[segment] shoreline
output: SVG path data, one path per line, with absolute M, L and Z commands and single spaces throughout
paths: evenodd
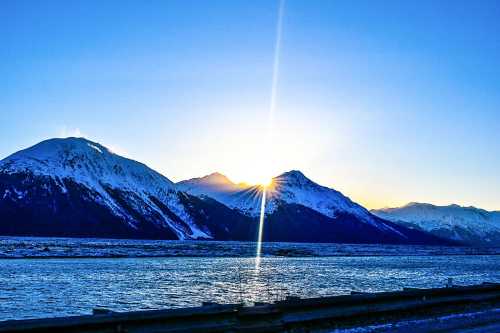
M 32 260 L 55 259 L 141 259 L 176 258 L 187 258 L 185 259 L 194 258 L 192 259 L 209 258 L 214 259 L 219 258 L 238 259 L 236 258 L 247 259 L 255 258 L 255 256 L 229 256 L 215 255 L 211 256 L 207 255 L 160 255 L 156 256 L 152 255 L 136 256 L 123 255 L 123 256 L 118 255 L 100 256 L 92 256 L 37 256 L 15 257 L 4 257 L 0 256 L 0 260 L 19 260 L 28 259 Z M 458 254 L 453 254 L 405 254 L 399 255 L 395 254 L 351 255 L 321 255 L 299 256 L 294 256 L 264 255 L 260 258 L 291 258 L 289 259 L 298 258 L 351 258 L 390 257 L 436 257 L 459 256 L 500 256 L 500 253 L 488 253 L 466 254 Z

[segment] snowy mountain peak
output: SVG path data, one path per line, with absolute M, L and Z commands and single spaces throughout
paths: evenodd
M 241 191 L 247 188 L 248 186 L 241 184 L 235 184 L 226 176 L 218 172 L 215 172 L 202 177 L 190 179 L 178 182 L 176 185 L 177 189 L 196 195 L 203 195 L 211 197 L 221 202 L 225 203 L 228 195 Z
M 415 202 L 410 202 L 403 206 L 404 207 L 422 206 L 426 206 L 429 205 L 430 207 L 430 204 Z M 387 208 L 383 208 L 386 209 L 390 209 L 390 207 L 385 207 Z
M 229 185 L 234 185 L 234 183 L 226 176 L 218 172 L 214 172 L 206 176 L 199 178 L 199 182 L 204 182 L 212 184 Z
M 285 183 L 292 186 L 297 186 L 314 185 L 315 183 L 305 176 L 301 171 L 295 170 L 291 170 L 273 178 L 273 182 L 277 183 L 278 184 L 283 184 Z
M 172 188 L 173 184 L 170 180 L 139 162 L 119 156 L 100 144 L 84 138 L 69 137 L 45 140 L 33 146 L 15 153 L 0 161 L 0 171 L 8 173 L 25 172 L 61 179 L 70 178 L 94 188 L 97 184 L 105 184 L 115 188 L 150 189 L 153 184 L 163 188 Z
M 51 158 L 56 158 L 65 155 L 67 156 L 71 154 L 75 155 L 98 154 L 113 154 L 110 150 L 96 142 L 93 142 L 84 138 L 69 137 L 67 138 L 54 138 L 43 141 L 33 146 L 10 155 L 7 160 L 26 158 L 41 160 L 45 160 Z
M 334 218 L 339 214 L 346 213 L 354 215 L 369 223 L 373 223 L 373 217 L 365 208 L 355 203 L 341 193 L 333 189 L 318 184 L 305 176 L 301 171 L 295 170 L 290 170 L 273 179 L 273 185 L 270 189 L 269 198 L 290 203 L 300 204 L 313 209 L 327 216 Z
M 389 212 L 393 210 L 410 209 L 415 210 L 438 211 L 450 213 L 457 212 L 467 212 L 470 214 L 480 214 L 484 215 L 486 213 L 491 213 L 483 209 L 472 206 L 463 206 L 456 204 L 452 204 L 443 206 L 435 205 L 428 203 L 411 202 L 401 207 L 395 208 L 383 208 L 378 211 L 387 211 Z
M 307 177 L 299 170 L 291 170 L 286 172 L 285 172 L 278 176 L 279 177 L 283 177 L 296 178 L 298 179 L 303 178 L 307 179 Z

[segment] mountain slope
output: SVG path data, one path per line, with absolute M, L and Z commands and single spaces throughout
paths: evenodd
M 11 155 L 0 162 L 0 211 L 2 218 L 0 229 L 4 234 L 27 234 L 31 233 L 49 235 L 100 235 L 122 237 L 148 237 L 174 239 L 199 238 L 210 238 L 209 233 L 201 227 L 190 217 L 180 199 L 174 184 L 168 179 L 141 163 L 116 155 L 100 144 L 81 138 L 67 138 L 46 140 L 34 146 Z
M 402 207 L 373 210 L 372 213 L 380 217 L 397 223 L 406 226 L 426 231 L 439 236 L 448 238 L 467 243 L 478 245 L 496 245 L 500 244 L 500 212 L 491 212 L 473 207 L 464 207 L 456 205 L 442 206 L 438 206 L 422 203 L 411 203 Z

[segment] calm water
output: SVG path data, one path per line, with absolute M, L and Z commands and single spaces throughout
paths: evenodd
M 222 303 L 235 302 L 270 301 L 289 295 L 308 297 L 348 293 L 352 290 L 363 291 L 395 290 L 403 287 L 423 287 L 442 286 L 447 278 L 452 277 L 457 284 L 471 284 L 486 281 L 500 282 L 500 255 L 376 256 L 337 256 L 326 257 L 266 257 L 262 259 L 260 269 L 256 272 L 253 257 L 195 257 L 137 258 L 78 258 L 56 259 L 0 259 L 0 320 L 83 314 L 89 314 L 94 307 L 100 306 L 120 311 L 151 309 L 200 305 L 202 301 L 214 301 Z

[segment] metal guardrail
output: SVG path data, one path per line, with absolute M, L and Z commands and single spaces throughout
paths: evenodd
M 60 318 L 21 320 L 15 320 L 0 322 L 0 332 L 116 332 L 156 332 L 175 333 L 193 332 L 276 332 L 289 330 L 321 323 L 335 323 L 378 314 L 390 314 L 415 311 L 458 304 L 472 304 L 480 302 L 500 301 L 500 284 L 492 283 L 485 283 L 480 285 L 470 286 L 457 286 L 444 288 L 424 289 L 407 288 L 402 291 L 375 293 L 358 293 L 351 295 L 304 299 L 294 298 L 270 304 L 257 305 L 249 307 L 236 304 L 223 305 L 211 304 L 201 307 L 164 310 L 128 312 L 121 313 L 101 311 L 101 314 Z

